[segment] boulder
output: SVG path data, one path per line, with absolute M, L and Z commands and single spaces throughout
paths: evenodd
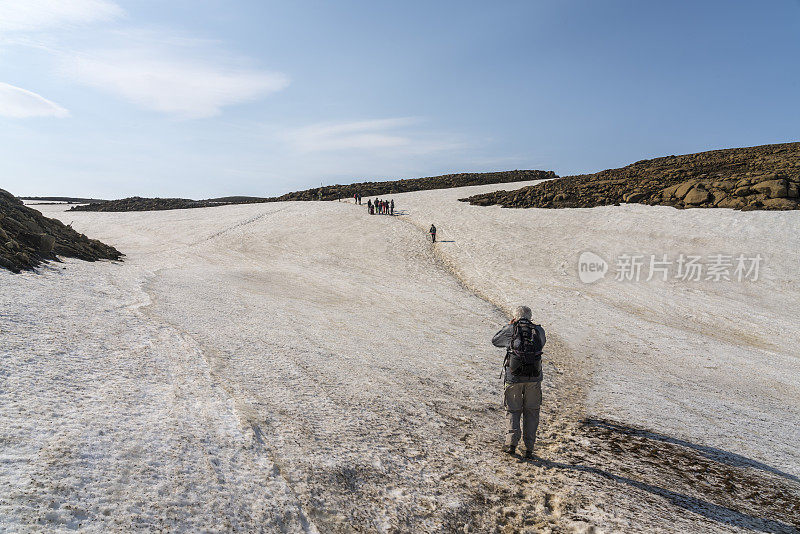
M 786 198 L 788 191 L 788 182 L 784 179 L 775 179 L 764 181 L 754 184 L 753 189 L 768 196 L 770 198 Z
M 736 188 L 733 192 L 734 195 L 742 197 L 746 197 L 747 196 L 753 194 L 754 190 L 749 186 L 743 186 Z
M 643 199 L 646 196 L 645 193 L 639 192 L 634 192 L 623 195 L 623 201 L 629 203 L 636 203 Z
M 678 198 L 683 199 L 686 195 L 698 182 L 697 180 L 690 180 L 681 184 L 676 188 L 675 193 L 675 197 Z
M 45 234 L 40 234 L 39 239 L 39 252 L 44 255 L 51 253 L 54 247 L 56 242 L 55 237 Z
M 798 208 L 798 202 L 796 201 L 785 198 L 769 198 L 762 202 L 764 208 L 774 210 L 790 210 Z
M 709 192 L 707 190 L 696 187 L 688 192 L 683 198 L 684 202 L 688 205 L 696 206 L 704 203 L 708 201 L 710 196 Z
M 675 198 L 676 196 L 676 192 L 677 188 L 681 186 L 683 184 L 677 184 L 663 189 L 662 192 L 662 198 L 666 199 Z
M 740 198 L 727 196 L 723 198 L 716 203 L 715 207 L 721 208 L 740 209 L 746 205 L 744 200 Z

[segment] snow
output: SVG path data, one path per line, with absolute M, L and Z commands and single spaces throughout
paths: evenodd
M 705 465 L 705 479 L 742 481 L 779 490 L 800 503 L 799 402 L 797 251 L 792 245 L 800 214 L 621 206 L 588 210 L 514 210 L 470 206 L 455 200 L 499 185 L 394 195 L 400 217 L 372 216 L 348 202 L 275 203 L 160 212 L 116 213 L 64 212 L 65 206 L 36 206 L 128 254 L 123 264 L 68 261 L 22 275 L 0 274 L 0 531 L 32 530 L 325 531 L 554 530 L 791 530 L 791 507 L 769 514 L 771 505 L 719 498 L 680 477 Z M 497 457 L 503 422 L 498 375 L 503 354 L 488 343 L 510 307 L 527 302 L 548 332 L 545 392 L 539 450 L 545 465 L 518 464 Z M 760 280 L 743 282 L 579 282 L 575 262 L 584 249 L 610 259 L 621 253 L 760 253 L 766 258 Z M 652 433 L 616 441 L 602 434 L 616 431 L 579 425 L 585 416 L 646 428 Z M 608 446 L 674 453 L 675 474 Z M 434 221 L 441 243 L 428 244 L 425 231 Z

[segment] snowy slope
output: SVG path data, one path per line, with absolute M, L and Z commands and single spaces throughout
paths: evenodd
M 439 254 L 453 266 L 466 284 L 506 310 L 520 302 L 531 303 L 537 318 L 565 342 L 575 358 L 585 361 L 590 412 L 641 425 L 743 454 L 800 476 L 800 325 L 800 288 L 797 284 L 800 262 L 795 236 L 800 228 L 800 213 L 740 212 L 732 210 L 686 210 L 638 205 L 564 210 L 481 208 L 453 200 L 494 188 L 488 186 L 423 194 L 410 193 L 397 199 L 420 229 L 435 221 L 440 233 Z M 759 254 L 764 257 L 758 280 L 727 281 L 675 279 L 676 265 L 665 283 L 659 273 L 647 282 L 650 255 L 675 260 L 681 255 L 743 254 L 748 258 Z M 612 273 L 594 284 L 582 284 L 577 271 L 579 254 L 591 250 L 611 263 L 625 253 L 646 256 L 640 280 L 617 281 Z
M 797 339 L 797 294 L 790 277 L 798 255 L 786 241 L 799 224 L 792 214 L 685 212 L 623 207 L 600 210 L 538 211 L 472 207 L 454 200 L 492 187 L 397 194 L 401 217 L 370 216 L 350 203 L 279 203 L 151 213 L 63 213 L 61 205 L 39 208 L 126 252 L 124 264 L 70 262 L 20 276 L 0 272 L 0 402 L 0 527 L 9 531 L 166 529 L 189 531 L 419 531 L 508 529 L 693 531 L 793 530 L 791 503 L 797 501 L 797 359 L 788 340 Z M 549 332 L 544 414 L 539 450 L 546 463 L 520 464 L 497 457 L 502 431 L 498 353 L 487 341 L 507 319 L 501 311 L 520 302 L 529 302 Z M 647 253 L 683 247 L 768 254 L 763 279 L 750 285 L 579 283 L 573 263 L 584 246 L 610 258 L 622 246 Z M 762 497 L 713 496 L 713 492 L 731 481 Z M 522 253 L 507 235 L 520 226 L 537 253 Z M 424 239 L 429 222 L 436 222 L 443 242 L 433 247 Z M 628 424 L 627 428 L 581 423 L 585 415 Z M 671 456 L 668 462 L 646 463 L 642 452 Z M 737 250 L 726 247 L 728 232 L 736 232 Z M 635 425 L 654 433 L 630 435 Z

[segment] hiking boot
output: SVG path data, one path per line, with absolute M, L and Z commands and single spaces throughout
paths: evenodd
M 502 452 L 503 452 L 510 455 L 514 455 L 516 452 L 516 447 L 514 446 L 508 446 L 506 445 L 502 447 Z
M 524 454 L 524 459 L 532 459 L 536 458 L 536 457 L 532 449 L 526 449 L 525 453 Z

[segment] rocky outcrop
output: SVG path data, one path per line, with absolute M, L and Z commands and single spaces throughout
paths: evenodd
M 251 197 L 229 197 L 233 200 L 197 200 L 178 198 L 158 198 L 130 197 L 122 199 L 98 202 L 73 206 L 69 211 L 125 212 L 132 211 L 154 211 L 197 208 L 247 203 L 266 202 L 268 199 Z
M 34 201 L 37 203 L 58 203 L 79 204 L 97 202 L 103 202 L 106 200 L 100 199 L 73 197 L 63 197 L 55 196 L 51 197 L 33 196 L 26 197 L 17 197 L 24 201 Z
M 624 203 L 635 203 L 673 206 L 677 208 L 728 208 L 746 210 L 800 210 L 800 142 L 743 148 L 729 149 L 640 161 L 622 168 L 607 170 L 592 174 L 565 177 L 514 191 L 502 191 L 461 199 L 476 205 L 500 204 L 505 207 L 533 207 L 548 208 L 591 207 Z
M 406 192 L 463 187 L 470 186 L 558 178 L 553 171 L 529 170 L 514 170 L 510 171 L 479 173 L 461 173 L 422 178 L 377 182 L 363 182 L 345 185 L 326 186 L 287 194 L 269 200 L 285 201 L 296 200 L 304 201 L 309 200 L 331 200 L 352 198 L 354 194 L 358 193 L 365 197 L 382 196 Z
M 135 197 L 72 207 L 70 211 L 141 211 L 183 209 L 218 206 L 232 204 L 284 201 L 299 201 L 332 200 L 352 198 L 354 194 L 359 193 L 364 197 L 381 196 L 398 193 L 415 191 L 534 180 L 556 178 L 556 174 L 551 171 L 529 170 L 507 171 L 483 173 L 463 173 L 421 178 L 379 182 L 364 182 L 352 184 L 327 186 L 289 193 L 276 197 L 267 198 L 251 197 L 226 197 L 204 200 L 197 200 L 174 198 L 149 198 Z
M 123 255 L 114 248 L 79 233 L 55 219 L 44 217 L 40 212 L 25 206 L 23 202 L 0 188 L 0 267 L 4 268 L 16 273 L 32 269 L 46 261 L 58 261 L 58 256 L 73 257 L 88 261 L 104 259 L 119 260 Z

